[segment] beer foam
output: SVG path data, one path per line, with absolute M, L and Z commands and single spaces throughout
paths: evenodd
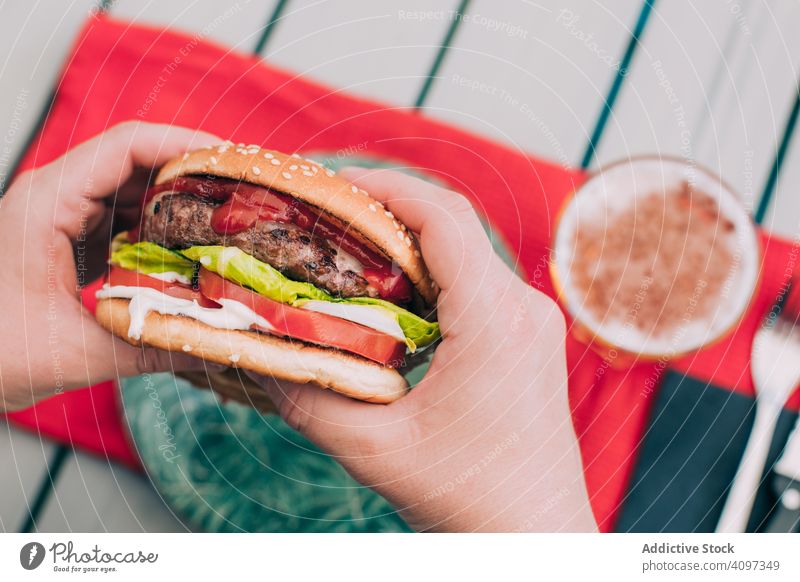
M 757 281 L 759 254 L 759 244 L 753 223 L 734 193 L 719 179 L 705 170 L 676 159 L 641 158 L 614 165 L 590 178 L 572 198 L 562 212 L 554 245 L 554 265 L 563 302 L 572 316 L 603 342 L 630 352 L 651 356 L 666 356 L 692 351 L 719 338 L 738 322 L 748 305 Z M 584 292 L 575 285 L 571 268 L 576 245 L 576 234 L 582 224 L 608 229 L 620 214 L 635 206 L 637 199 L 674 190 L 686 181 L 695 191 L 705 193 L 716 202 L 720 213 L 734 225 L 733 232 L 724 233 L 732 258 L 731 268 L 723 284 L 714 308 L 699 316 L 691 311 L 691 297 L 685 316 L 676 325 L 660 329 L 658 334 L 646 333 L 630 322 L 605 316 L 601 319 L 586 306 Z M 703 293 L 703 288 L 695 288 L 695 293 Z

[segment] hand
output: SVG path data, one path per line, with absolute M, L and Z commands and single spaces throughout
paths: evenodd
M 107 333 L 80 303 L 79 287 L 99 276 L 104 269 L 112 231 L 135 224 L 139 217 L 139 202 L 154 167 L 188 149 L 220 141 L 212 135 L 183 128 L 149 124 L 126 123 L 118 125 L 69 151 L 66 155 L 41 168 L 20 175 L 0 202 L 0 248 L 3 252 L 3 275 L 0 279 L 0 296 L 3 302 L 3 321 L 0 337 L 3 352 L 0 358 L 0 410 L 18 409 L 62 391 L 121 376 L 164 370 L 202 369 L 204 363 L 187 355 L 133 347 Z
M 408 523 L 417 530 L 487 531 L 592 531 L 596 528 L 585 486 L 577 440 L 573 430 L 568 403 L 563 316 L 554 302 L 518 279 L 494 253 L 473 208 L 463 196 L 398 173 L 351 168 L 342 173 L 387 205 L 408 227 L 419 234 L 422 252 L 431 274 L 442 290 L 437 307 L 443 338 L 425 379 L 405 397 L 387 406 L 359 402 L 315 387 L 280 383 L 264 378 L 259 379 L 288 423 L 335 456 L 358 481 L 377 490 L 398 508 Z

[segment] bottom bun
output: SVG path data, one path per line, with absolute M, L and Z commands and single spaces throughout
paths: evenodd
M 113 298 L 98 301 L 95 316 L 101 325 L 115 335 L 134 345 L 145 345 L 175 352 L 187 353 L 210 362 L 247 370 L 266 376 L 301 384 L 309 383 L 338 392 L 356 399 L 378 403 L 389 403 L 404 395 L 408 388 L 405 379 L 395 370 L 354 355 L 337 350 L 254 332 L 214 328 L 189 317 L 168 315 L 150 312 L 146 316 L 140 340 L 134 340 L 128 336 L 130 317 L 128 308 L 129 300 Z

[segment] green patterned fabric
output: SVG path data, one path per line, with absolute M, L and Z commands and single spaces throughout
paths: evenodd
M 274 415 L 263 416 L 251 408 L 234 403 L 221 404 L 213 393 L 192 387 L 189 383 L 170 374 L 156 374 L 127 379 L 121 383 L 126 420 L 139 453 L 154 484 L 165 500 L 193 529 L 211 532 L 402 532 L 410 530 L 387 501 L 369 489 L 358 485 L 333 458 L 323 453 Z
M 186 381 L 166 373 L 127 379 L 121 383 L 122 398 L 130 433 L 146 469 L 165 500 L 193 529 L 211 532 L 405 532 L 410 530 L 388 502 L 376 493 L 357 484 L 335 460 L 321 451 L 274 415 L 262 415 L 250 408 L 234 403 L 223 403 L 211 392 L 194 388 Z M 348 158 L 311 154 L 335 169 L 344 165 L 387 168 L 393 165 L 366 158 Z M 516 265 L 502 240 L 483 222 L 496 251 L 512 269 Z M 431 354 L 428 361 L 408 372 L 406 378 L 413 388 L 427 371 Z

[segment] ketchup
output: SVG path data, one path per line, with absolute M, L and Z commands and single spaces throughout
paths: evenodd
M 172 182 L 156 186 L 147 191 L 144 201 L 145 206 L 155 195 L 165 191 L 184 192 L 222 203 L 211 214 L 211 228 L 220 235 L 233 235 L 251 228 L 259 221 L 266 221 L 292 224 L 307 232 L 328 240 L 335 247 L 340 248 L 358 260 L 363 267 L 363 276 L 377 290 L 380 297 L 395 303 L 405 303 L 411 299 L 411 285 L 404 273 L 391 261 L 364 245 L 349 233 L 327 220 L 307 205 L 291 196 L 266 188 L 222 178 L 202 177 L 178 177 Z

